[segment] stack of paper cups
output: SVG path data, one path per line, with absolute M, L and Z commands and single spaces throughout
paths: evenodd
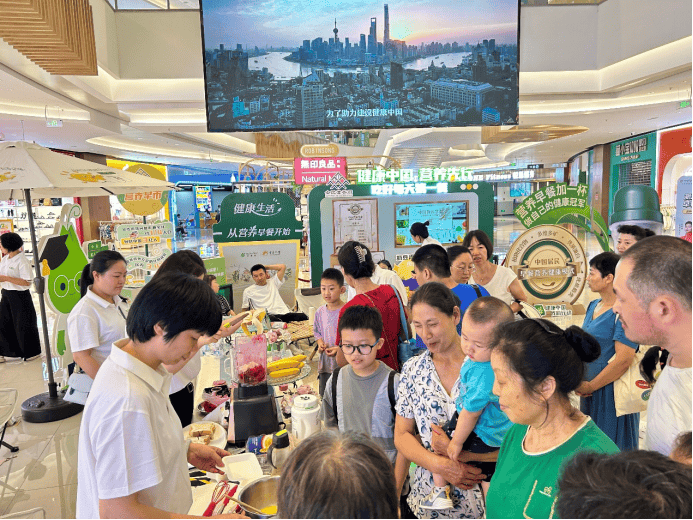
M 312 326 L 314 322 L 314 319 L 316 311 L 315 307 L 311 307 L 313 306 L 309 307 L 309 324 Z

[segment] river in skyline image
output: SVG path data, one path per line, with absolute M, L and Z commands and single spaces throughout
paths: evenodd
M 345 73 L 356 73 L 368 71 L 368 66 L 346 67 L 329 67 L 318 65 L 303 64 L 285 60 L 291 53 L 287 52 L 271 52 L 262 56 L 248 58 L 248 66 L 250 70 L 262 70 L 265 66 L 273 76 L 275 80 L 286 81 L 294 78 L 309 76 L 314 70 L 323 70 L 332 76 L 337 71 Z M 449 68 L 457 67 L 466 57 L 472 54 L 469 52 L 458 52 L 427 56 L 404 64 L 404 69 L 417 70 L 427 69 L 432 61 L 437 68 L 443 65 Z M 385 70 L 390 67 L 384 66 Z

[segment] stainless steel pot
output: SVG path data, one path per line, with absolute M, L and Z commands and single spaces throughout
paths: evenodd
M 240 493 L 239 500 L 260 510 L 268 507 L 277 505 L 277 493 L 280 476 L 263 476 L 252 481 L 247 484 Z M 251 518 L 260 519 L 269 518 L 273 518 L 277 515 L 261 515 L 248 511 L 244 509 L 245 514 Z

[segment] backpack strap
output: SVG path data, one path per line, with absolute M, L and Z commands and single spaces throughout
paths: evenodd
M 338 417 L 337 394 L 337 382 L 339 371 L 341 367 L 338 366 L 333 370 L 332 375 L 332 385 L 331 383 L 332 391 L 332 400 L 333 414 L 338 428 Z
M 393 419 L 393 421 L 396 416 L 395 406 L 396 404 L 394 383 L 396 372 L 391 370 L 388 376 L 388 396 L 390 403 Z
M 475 291 L 477 295 L 477 298 L 481 298 L 482 296 L 482 294 L 477 284 L 470 284 L 471 286 Z

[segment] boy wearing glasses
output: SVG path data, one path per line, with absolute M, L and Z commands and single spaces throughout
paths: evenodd
M 335 369 L 327 383 L 323 401 L 323 418 L 326 427 L 337 428 L 341 431 L 354 431 L 368 435 L 383 449 L 394 466 L 397 490 L 401 492 L 406 478 L 409 463 L 402 455 L 397 453 L 394 443 L 395 405 L 397 388 L 399 383 L 399 374 L 393 371 L 385 364 L 376 359 L 377 353 L 384 343 L 382 336 L 383 324 L 381 314 L 376 308 L 356 305 L 346 309 L 338 323 L 338 329 L 341 340 L 339 346 L 349 364 L 341 369 Z

